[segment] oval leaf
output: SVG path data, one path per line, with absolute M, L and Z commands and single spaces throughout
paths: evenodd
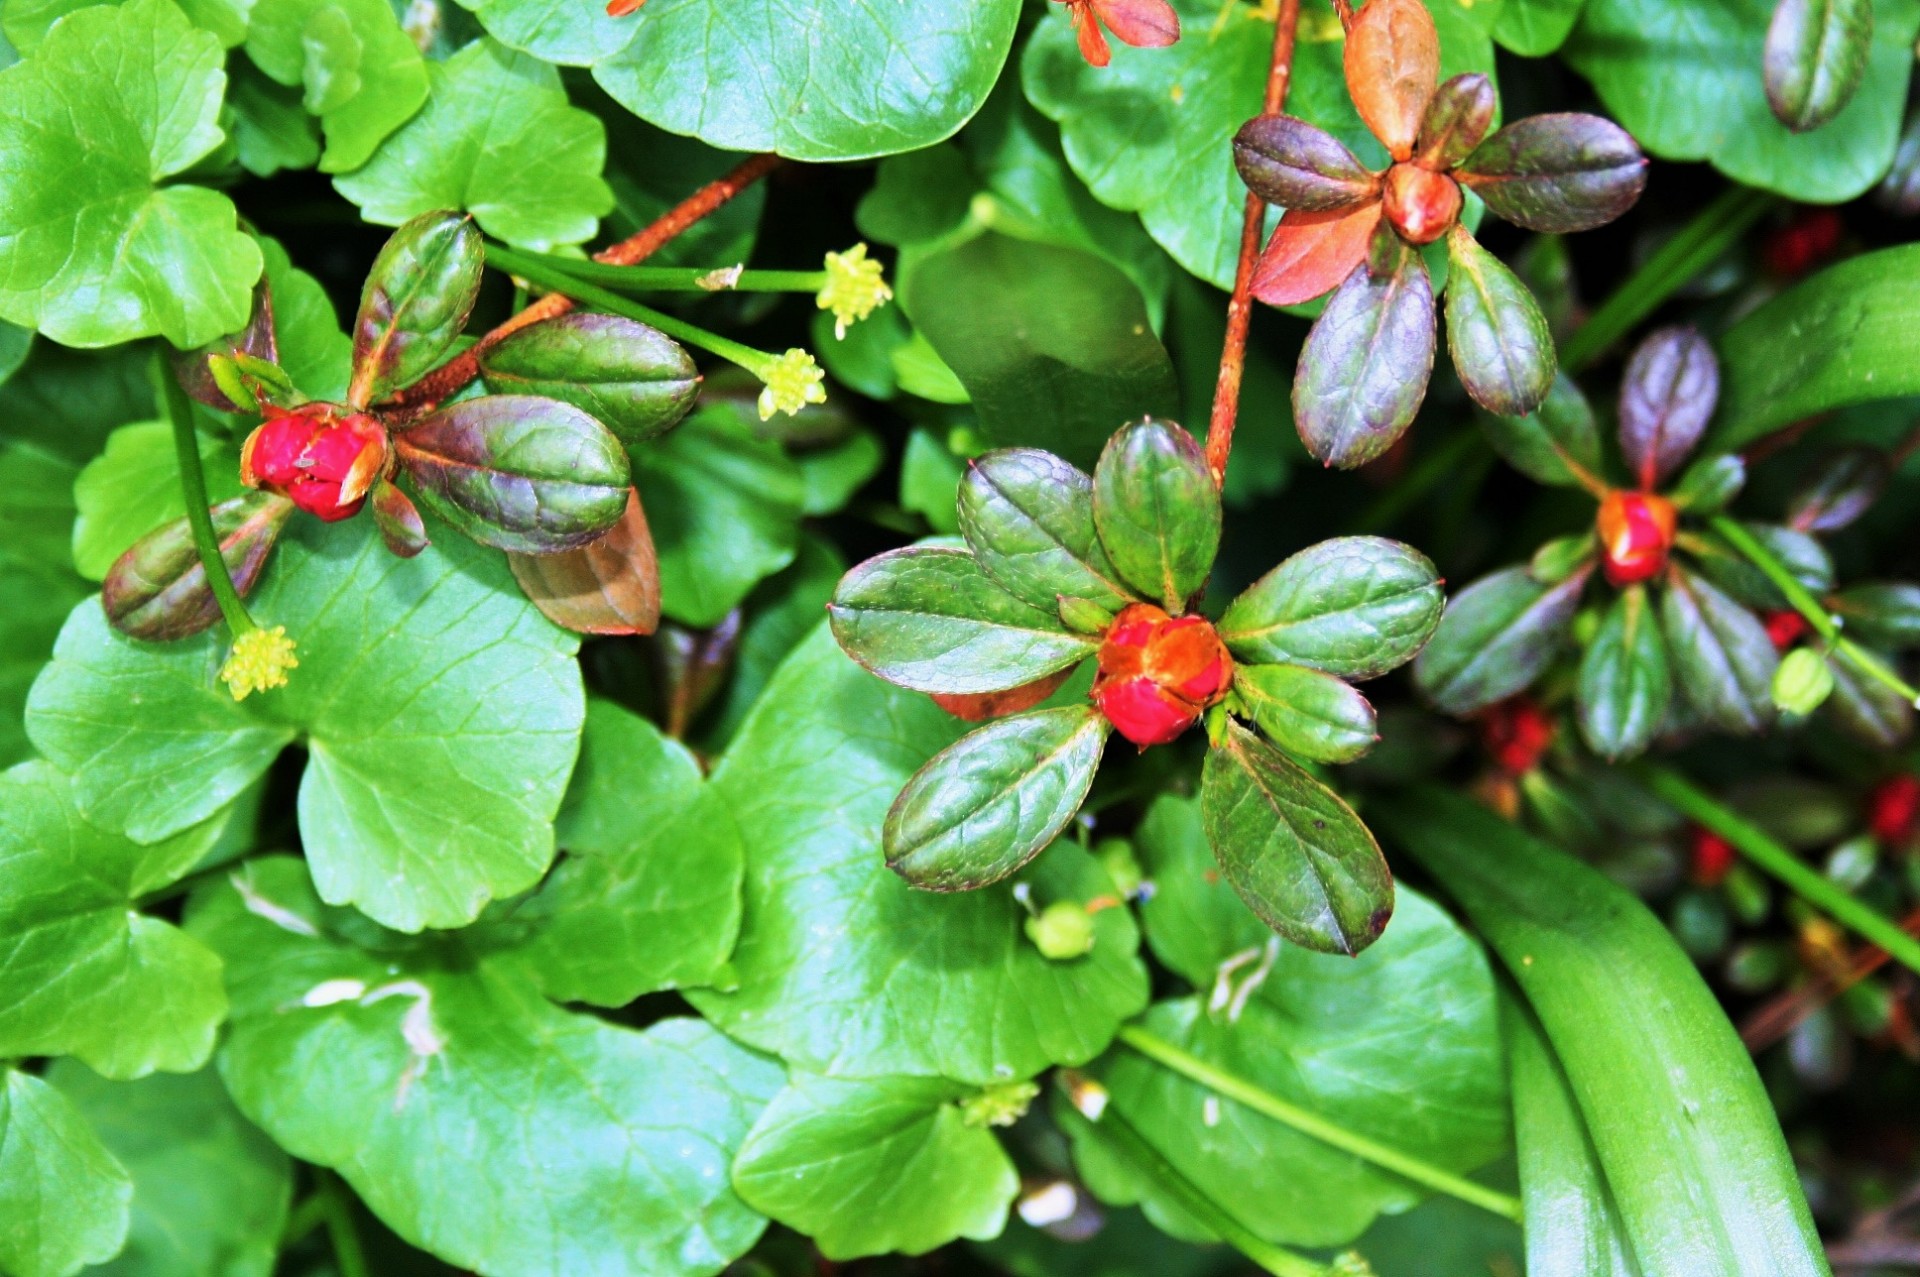
M 1379 177 L 1365 167 L 1341 141 L 1317 126 L 1289 115 L 1262 115 L 1244 124 L 1232 140 L 1236 167 L 1248 187 L 1265 201 L 1288 210 L 1331 211 L 1346 209 L 1378 195 Z
M 1422 166 L 1443 173 L 1457 166 L 1484 138 L 1496 111 L 1497 99 L 1491 79 L 1482 72 L 1456 75 L 1440 85 L 1423 118 L 1415 161 Z
M 1411 157 L 1422 120 L 1438 84 L 1440 55 L 1438 34 L 1432 16 L 1420 0 L 1368 0 L 1347 32 L 1344 59 L 1345 76 L 1351 97 L 1361 118 L 1397 161 Z
M 519 553 L 547 553 L 580 547 L 599 538 L 622 517 L 628 501 L 629 471 L 626 454 L 605 427 L 579 409 L 557 401 L 530 396 L 495 395 L 451 404 L 392 437 L 399 464 L 431 507 L 480 543 Z
M 1576 113 L 1534 115 L 1503 128 L 1479 144 L 1454 175 L 1484 200 L 1492 214 L 1527 229 L 1551 233 L 1581 232 L 1610 222 L 1632 207 L 1644 188 L 1647 161 L 1630 134 L 1601 117 Z
M 1687 325 L 1659 329 L 1641 342 L 1628 362 L 1621 390 L 1619 440 L 1630 472 L 1643 490 L 1652 490 L 1677 468 L 1698 442 L 1715 408 L 1719 390 L 1719 365 L 1712 348 L 1697 330 Z
M 1699 458 L 1683 472 L 1668 494 L 1674 505 L 1684 512 L 1700 516 L 1708 516 L 1722 512 L 1739 494 L 1746 482 L 1746 463 L 1738 453 L 1723 453 Z
M 1887 750 L 1895 749 L 1913 733 L 1915 707 L 1903 696 L 1861 670 L 1844 650 L 1828 662 L 1833 678 L 1832 692 L 1825 704 L 1829 715 L 1837 726 L 1868 745 Z M 1875 653 L 1882 664 L 1890 668 L 1896 665 L 1885 654 Z
M 1893 475 L 1889 455 L 1879 449 L 1861 445 L 1841 450 L 1823 462 L 1788 505 L 1787 525 L 1796 531 L 1812 534 L 1833 532 L 1852 524 L 1876 501 Z
M 469 218 L 450 212 L 433 212 L 412 219 L 393 234 L 377 256 L 366 281 L 353 330 L 353 371 L 347 403 L 360 409 L 411 383 L 440 361 L 461 333 L 478 293 L 484 258 L 481 236 Z
M 1492 444 L 1504 459 L 1539 483 L 1566 486 L 1600 487 L 1600 439 L 1592 408 L 1572 378 L 1557 373 L 1542 403 L 1526 416 L 1484 415 L 1479 418 Z M 1453 303 L 1449 294 L 1449 312 Z
M 1066 631 L 1056 615 L 1024 604 L 994 583 L 966 550 L 911 547 L 882 554 L 852 569 L 842 579 L 828 608 L 833 636 L 847 654 L 877 676 L 912 690 L 943 693 L 981 693 L 1015 688 L 1068 667 L 1092 653 L 1096 640 Z
M 1708 721 L 1731 732 L 1758 732 L 1774 718 L 1770 687 L 1779 656 L 1758 617 L 1702 578 L 1674 565 L 1662 603 L 1661 616 L 1679 685 L 1690 704 Z
M 1385 270 L 1371 263 L 1355 269 L 1335 291 L 1309 333 L 1299 360 L 1292 400 L 1299 435 L 1315 457 L 1328 465 L 1351 469 L 1374 459 L 1393 444 L 1411 423 L 1423 399 L 1433 363 L 1436 323 L 1431 285 L 1422 259 L 1388 232 Z
M 1532 294 L 1512 271 L 1484 249 L 1464 227 L 1456 225 L 1447 237 L 1451 274 L 1445 297 L 1449 349 L 1460 379 L 1474 401 L 1491 412 L 1511 417 L 1526 416 L 1541 406 L 1554 382 L 1558 360 L 1552 334 Z
M 1006 591 L 1032 606 L 1055 611 L 1062 597 L 1087 601 L 1111 614 L 1135 599 L 1101 545 L 1095 527 L 1092 477 L 1053 454 L 1034 449 L 1005 449 L 988 453 L 972 463 L 958 490 L 958 526 L 981 569 Z
M 1672 688 L 1666 643 L 1644 587 L 1637 585 L 1620 592 L 1584 653 L 1579 672 L 1579 726 L 1588 746 L 1609 760 L 1640 753 L 1650 743 L 1667 715 Z
M 625 317 L 588 313 L 573 313 L 523 327 L 481 354 L 479 362 L 487 387 L 494 392 L 539 395 L 578 407 L 604 424 L 624 444 L 631 445 L 669 430 L 686 416 L 696 400 L 701 377 L 684 348 L 657 330 Z
M 1097 770 L 1110 725 L 1090 706 L 1083 704 L 1016 715 L 980 727 L 936 755 L 909 780 L 889 810 L 882 830 L 887 866 L 915 887 L 937 891 L 971 890 L 997 882 L 1019 870 L 1051 842 L 1080 809 Z
M 1235 671 L 1233 691 L 1261 731 L 1285 751 L 1316 762 L 1344 764 L 1368 752 L 1378 739 L 1375 714 L 1367 699 L 1339 677 L 1297 665 L 1261 664 L 1242 666 Z
M 1379 676 L 1412 659 L 1432 635 L 1446 603 L 1434 564 L 1409 545 L 1379 537 L 1343 537 L 1327 540 L 1291 556 L 1254 583 L 1229 606 L 1219 622 L 1220 637 L 1242 662 L 1299 664 L 1347 679 L 1362 680 Z
M 1100 542 L 1126 582 L 1176 615 L 1184 611 L 1188 598 L 1203 587 L 1219 546 L 1222 513 L 1218 491 L 1200 446 L 1185 430 L 1171 423 L 1150 418 L 1127 426 L 1114 435 L 1101 455 L 1093 480 L 1093 512 Z
M 388 550 L 399 558 L 410 558 L 420 553 L 430 542 L 420 515 L 414 504 L 396 485 L 382 478 L 375 485 L 371 495 L 370 506 L 375 523 Z
M 102 586 L 102 607 L 114 627 L 130 637 L 160 641 L 184 638 L 207 629 L 222 618 L 210 588 L 185 516 L 147 534 L 131 547 L 110 567 Z M 212 508 L 211 514 L 228 572 L 237 590 L 245 596 L 259 579 L 278 537 L 294 507 L 290 501 L 273 493 L 252 490 Z
M 1280 936 L 1294 943 L 1323 952 L 1357 954 L 1378 938 L 1393 912 L 1393 882 L 1388 866 L 1371 834 L 1344 801 L 1279 751 L 1231 722 L 1222 741 L 1207 752 L 1201 795 L 1203 825 L 1223 873 L 1249 907 Z
M 1375 200 L 1353 209 L 1321 212 L 1289 211 L 1284 215 L 1258 260 L 1250 286 L 1253 296 L 1272 306 L 1296 305 L 1318 297 L 1341 285 L 1366 258 L 1367 248 L 1382 217 L 1383 205 Z
M 629 490 L 626 509 L 620 521 L 600 538 L 574 550 L 544 555 L 508 554 L 509 565 L 523 592 L 550 621 L 579 634 L 652 634 L 660 619 L 661 591 L 657 556 L 647 520 L 636 491 Z
M 1832 120 L 1851 100 L 1865 76 L 1873 42 L 1873 0 L 1778 0 L 1765 37 L 1763 69 L 1766 94 L 1772 113 L 1793 132 L 1808 132 Z
M 1416 684 L 1439 709 L 1457 715 L 1469 714 L 1523 690 L 1540 676 L 1559 652 L 1592 569 L 1590 562 L 1551 588 L 1535 580 L 1524 565 L 1497 571 L 1454 596 L 1430 642 L 1413 666 Z

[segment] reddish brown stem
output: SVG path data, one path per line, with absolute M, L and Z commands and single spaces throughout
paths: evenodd
M 1813 1012 L 1873 973 L 1890 959 L 1885 950 L 1869 945 L 1859 951 L 1843 979 L 1817 978 L 1807 984 L 1782 994 L 1762 1006 L 1740 1025 L 1740 1036 L 1751 1052 L 1758 1053 L 1785 1037 Z M 1915 909 L 1902 918 L 1900 926 L 1910 934 L 1920 936 L 1920 909 Z
M 1266 202 L 1250 190 L 1247 198 L 1234 286 L 1228 306 L 1226 332 L 1206 439 L 1206 457 L 1217 485 L 1223 485 L 1236 422 L 1252 308 L 1251 282 L 1259 252 L 1266 210 Z M 1273 115 L 1283 111 L 1290 85 L 1291 67 L 1299 14 L 1299 0 L 1280 0 L 1262 114 Z
M 767 152 L 750 157 L 723 176 L 707 184 L 634 235 L 594 255 L 596 262 L 615 265 L 636 265 L 760 180 L 781 163 L 781 157 Z M 569 298 L 551 293 L 529 305 L 480 338 L 477 343 L 457 357 L 426 375 L 379 407 L 405 417 L 426 412 L 479 378 L 479 356 L 514 332 L 532 324 L 568 313 L 575 303 Z
M 1355 13 L 1350 0 L 1332 0 L 1333 5 L 1340 20 L 1344 31 L 1351 30 L 1355 17 Z

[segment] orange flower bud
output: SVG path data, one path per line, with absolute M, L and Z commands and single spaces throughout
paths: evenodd
M 1393 165 L 1387 172 L 1384 188 L 1384 206 L 1388 220 L 1405 240 L 1416 245 L 1431 243 L 1446 233 L 1456 223 L 1464 200 L 1457 182 L 1451 177 L 1411 163 L 1401 162 Z
M 1600 503 L 1596 526 L 1603 553 L 1603 570 L 1608 581 L 1617 587 L 1649 579 L 1663 570 L 1674 541 L 1678 515 L 1671 501 L 1658 495 L 1611 489 Z
M 1170 742 L 1195 723 L 1203 712 L 1225 696 L 1231 684 L 1233 663 L 1210 621 L 1198 616 L 1171 617 L 1153 604 L 1133 604 L 1116 616 L 1097 658 L 1098 671 L 1091 694 L 1094 703 L 1124 737 L 1142 747 Z
M 357 513 L 387 463 L 387 433 L 374 419 L 361 413 L 339 418 L 333 405 L 314 402 L 268 419 L 247 438 L 241 454 L 241 480 L 248 486 L 281 493 L 301 508 L 326 521 L 338 521 Z

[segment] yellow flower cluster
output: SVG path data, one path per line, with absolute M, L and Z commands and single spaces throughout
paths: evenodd
M 294 641 L 286 636 L 284 625 L 269 629 L 252 629 L 236 637 L 218 677 L 229 686 L 235 701 L 243 700 L 250 693 L 286 686 L 287 671 L 298 666 Z
M 809 403 L 825 403 L 824 375 L 811 354 L 804 349 L 793 348 L 778 356 L 763 375 L 765 384 L 757 402 L 760 420 L 768 420 L 777 412 L 795 414 Z
M 834 314 L 836 339 L 844 339 L 849 324 L 864 319 L 894 296 L 884 279 L 882 262 L 867 258 L 867 246 L 862 241 L 843 253 L 828 252 L 825 259 L 826 284 L 815 297 L 818 308 Z

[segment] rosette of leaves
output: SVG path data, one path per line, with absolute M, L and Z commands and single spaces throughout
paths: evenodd
M 1608 759 L 1638 754 L 1665 728 L 1697 724 L 1737 733 L 1758 732 L 1775 718 L 1770 688 L 1779 659 L 1761 614 L 1770 587 L 1757 569 L 1697 523 L 1722 512 L 1744 484 L 1746 466 L 1736 454 L 1707 455 L 1682 469 L 1713 414 L 1718 394 L 1718 361 L 1704 337 L 1691 327 L 1671 327 L 1649 334 L 1629 359 L 1619 402 L 1618 446 L 1629 481 L 1619 487 L 1607 480 L 1593 409 L 1572 381 L 1560 376 L 1539 411 L 1528 417 L 1490 416 L 1482 419 L 1496 450 L 1538 482 L 1585 488 L 1599 503 L 1593 531 L 1548 542 L 1529 561 L 1488 575 L 1453 597 L 1434 638 L 1415 664 L 1415 681 L 1439 708 L 1460 716 L 1474 713 L 1542 681 L 1577 633 L 1582 647 L 1575 696 L 1580 733 L 1591 748 Z M 1831 584 L 1831 566 L 1816 540 L 1792 527 L 1747 525 L 1811 589 Z M 1613 593 L 1583 615 L 1582 605 L 1596 577 L 1613 586 Z
M 1380 456 L 1410 425 L 1424 397 L 1437 343 L 1433 286 L 1418 248 L 1446 238 L 1450 269 L 1445 301 L 1449 349 L 1461 380 L 1473 400 L 1491 412 L 1520 417 L 1538 410 L 1554 381 L 1557 359 L 1549 326 L 1526 284 L 1484 249 L 1460 221 L 1465 189 L 1477 195 L 1494 215 L 1533 231 L 1563 233 L 1591 229 L 1616 219 L 1636 202 L 1644 185 L 1646 161 L 1633 138 L 1611 121 L 1580 113 L 1549 114 L 1518 121 L 1488 135 L 1497 104 L 1491 79 L 1468 73 L 1438 83 L 1439 43 L 1433 20 L 1421 0 L 1370 0 L 1349 25 L 1343 59 L 1348 89 L 1359 115 L 1391 157 L 1385 171 L 1373 172 L 1332 134 L 1299 118 L 1275 114 L 1250 120 L 1234 138 L 1235 161 L 1243 180 L 1259 197 L 1286 210 L 1255 266 L 1252 294 L 1271 305 L 1286 307 L 1331 293 L 1301 352 L 1292 398 L 1298 430 L 1311 453 L 1330 465 L 1353 468 Z
M 271 295 L 262 282 L 247 328 L 175 360 L 176 374 L 191 397 L 221 413 L 257 414 L 265 420 L 243 450 L 242 477 L 252 489 L 213 508 L 215 527 L 236 588 L 251 590 L 295 507 L 332 522 L 368 508 L 389 551 L 410 558 L 429 543 L 421 506 L 475 541 L 508 552 L 517 579 L 531 599 L 555 622 L 582 632 L 651 633 L 659 616 L 658 568 L 645 517 L 631 483 L 627 447 L 670 430 L 692 408 L 700 378 L 680 345 L 648 326 L 613 315 L 573 313 L 527 325 L 486 346 L 479 362 L 486 393 L 424 403 L 408 391 L 458 351 L 480 285 L 484 258 L 481 236 L 467 216 L 437 211 L 414 219 L 391 236 L 370 270 L 353 330 L 353 372 L 342 404 L 308 400 L 278 363 Z M 107 614 L 118 629 L 139 639 L 180 639 L 220 619 L 184 517 L 149 534 L 118 559 L 102 586 Z
M 1156 744 L 1205 716 L 1210 743 L 1200 789 L 1207 836 L 1224 875 L 1259 916 L 1281 936 L 1309 948 L 1354 954 L 1378 937 L 1392 911 L 1392 878 L 1375 840 L 1350 808 L 1302 763 L 1345 762 L 1365 754 L 1376 739 L 1374 711 L 1350 682 L 1377 677 L 1411 659 L 1433 632 L 1444 602 L 1433 564 L 1404 544 L 1373 537 L 1337 538 L 1306 549 L 1261 577 L 1213 622 L 1193 611 L 1219 548 L 1220 499 L 1199 445 L 1178 425 L 1148 418 L 1124 427 L 1110 439 L 1092 476 L 1047 452 L 1022 448 L 992 451 L 975 460 L 958 491 L 958 521 L 965 546 L 921 545 L 888 552 L 855 567 L 840 582 L 829 608 L 833 636 L 852 658 L 890 683 L 929 694 L 961 717 L 991 719 L 928 761 L 904 786 L 884 822 L 883 845 L 889 866 L 915 886 L 942 891 L 975 889 L 1008 877 L 1041 852 L 1075 816 L 1092 785 L 1110 729 L 1148 740 L 1126 699 L 1108 694 L 1118 682 L 1155 697 Z M 1142 625 L 1181 631 L 1219 650 L 1194 681 L 1141 688 L 1127 649 Z M 1091 702 L 1034 708 L 1091 656 L 1100 664 Z M 1166 722 L 1188 695 L 1186 721 Z

